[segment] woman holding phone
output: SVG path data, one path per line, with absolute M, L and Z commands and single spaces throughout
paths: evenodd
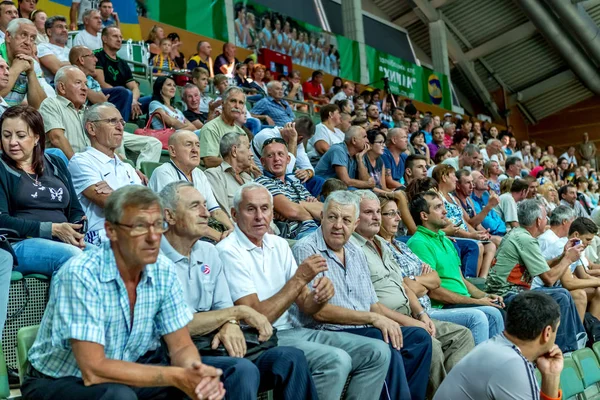
M 40 114 L 32 107 L 24 105 L 7 108 L 0 120 L 1 130 L 0 189 L 0 233 L 8 237 L 15 255 L 17 266 L 16 271 L 26 274 L 40 274 L 51 276 L 71 257 L 79 255 L 84 247 L 83 232 L 85 216 L 74 189 L 70 175 L 65 164 L 60 157 L 44 153 L 46 138 L 43 120 Z

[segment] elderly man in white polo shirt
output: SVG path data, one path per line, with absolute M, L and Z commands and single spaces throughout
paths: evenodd
M 347 377 L 352 376 L 345 396 L 355 399 L 369 399 L 381 393 L 391 358 L 389 347 L 385 342 L 348 333 L 296 328 L 298 321 L 293 321 L 290 307 L 297 307 L 304 313 L 310 315 L 326 309 L 335 292 L 328 278 L 317 278 L 309 288 L 308 283 L 327 269 L 325 258 L 319 255 L 309 257 L 297 266 L 287 241 L 277 236 L 267 233 L 273 217 L 273 200 L 271 194 L 262 185 L 252 182 L 243 185 L 235 195 L 232 215 L 237 224 L 233 233 L 217 245 L 234 305 L 248 306 L 265 315 L 277 330 L 279 345 L 296 347 L 303 351 L 308 362 L 320 400 L 340 399 Z
M 110 103 L 102 103 L 91 106 L 84 114 L 84 125 L 92 144 L 84 152 L 75 154 L 71 159 L 68 166 L 79 200 L 88 218 L 88 231 L 85 237 L 85 241 L 92 244 L 99 245 L 107 240 L 104 228 L 104 205 L 109 195 L 114 191 L 127 185 L 142 183 L 134 168 L 120 159 L 115 153 L 122 143 L 125 123 L 116 107 Z
M 198 168 L 200 160 L 199 156 L 200 150 L 200 143 L 198 137 L 194 132 L 186 130 L 179 130 L 169 137 L 169 147 L 170 161 L 155 169 L 150 179 L 148 186 L 155 192 L 159 192 L 168 184 L 175 181 L 183 180 L 192 183 L 197 190 L 203 195 L 207 202 L 208 209 L 212 217 L 222 224 L 227 229 L 222 233 L 212 228 L 208 228 L 206 232 L 209 238 L 217 242 L 227 236 L 233 229 L 233 224 L 226 213 L 222 210 L 213 193 L 212 187 L 203 171 Z
M 284 346 L 277 346 L 274 340 L 272 327 L 267 318 L 250 307 L 233 305 L 223 270 L 223 264 L 214 245 L 198 240 L 205 235 L 209 215 L 204 198 L 190 182 L 178 181 L 167 184 L 159 194 L 164 207 L 165 221 L 169 224 L 169 228 L 162 237 L 161 250 L 174 264 L 177 275 L 182 286 L 184 299 L 193 315 L 193 321 L 187 326 L 201 354 L 203 363 L 223 369 L 223 384 L 230 399 L 251 399 L 256 397 L 260 387 L 273 388 L 275 398 L 288 399 L 316 399 L 317 395 L 304 354 L 300 349 Z M 256 330 L 261 341 L 268 341 L 264 349 L 258 354 L 255 343 L 248 342 L 240 325 L 241 321 Z M 200 344 L 212 339 L 218 341 L 227 353 L 223 355 L 215 355 Z

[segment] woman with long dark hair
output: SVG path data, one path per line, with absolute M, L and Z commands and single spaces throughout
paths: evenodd
M 163 118 L 164 124 L 157 118 L 152 119 L 152 129 L 164 129 L 165 127 L 177 129 L 185 129 L 193 131 L 197 129 L 190 121 L 186 119 L 182 112 L 173 106 L 173 101 L 176 91 L 176 84 L 172 77 L 168 76 L 161 76 L 156 79 L 153 88 L 152 100 L 149 106 L 149 114 L 157 113 Z
M 69 171 L 60 157 L 44 153 L 46 138 L 43 120 L 40 114 L 32 107 L 24 105 L 7 108 L 0 120 L 1 130 L 0 191 L 0 226 L 10 241 L 18 263 L 16 270 L 25 274 L 37 273 L 50 276 L 72 257 L 79 255 L 84 247 L 83 232 L 85 216 L 74 189 Z

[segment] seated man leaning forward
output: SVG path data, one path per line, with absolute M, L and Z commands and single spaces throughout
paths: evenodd
M 358 221 L 360 208 L 358 196 L 348 191 L 337 191 L 330 194 L 325 201 L 321 227 L 317 231 L 298 242 L 292 249 L 297 262 L 305 262 L 315 257 L 325 258 L 327 268 L 311 285 L 317 285 L 321 279 L 331 279 L 336 290 L 335 295 L 326 306 L 314 313 L 312 319 L 294 310 L 300 322 L 307 326 L 322 330 L 349 333 L 359 336 L 373 338 L 389 343 L 392 356 L 381 399 L 425 399 L 432 354 L 432 340 L 427 330 L 420 327 L 400 327 L 398 322 L 402 317 L 379 302 L 377 295 L 371 281 L 368 262 L 363 249 L 350 241 L 351 236 Z M 372 392 L 368 398 L 372 399 L 376 398 L 376 392 Z
M 271 138 L 264 142 L 262 149 L 261 163 L 263 167 L 263 175 L 259 176 L 255 181 L 266 187 L 273 197 L 274 210 L 278 217 L 276 223 L 283 237 L 287 239 L 301 239 L 318 228 L 317 221 L 321 220 L 322 203 L 315 199 L 294 175 L 288 176 L 286 172 L 290 159 L 286 142 L 281 138 Z
M 490 295 L 478 289 L 464 278 L 460 268 L 461 262 L 454 244 L 445 234 L 443 229 L 452 223 L 446 216 L 447 212 L 439 193 L 432 191 L 428 191 L 415 196 L 412 200 L 410 206 L 410 214 L 418 226 L 417 230 L 407 243 L 408 246 L 421 261 L 429 265 L 439 276 L 441 283 L 440 287 L 429 291 L 433 307 L 441 309 L 457 309 L 455 314 L 460 314 L 463 308 L 470 308 L 482 312 L 488 320 L 490 338 L 501 332 L 504 326 L 501 310 L 503 306 L 503 299 L 495 295 Z M 439 314 L 434 313 L 435 318 L 452 322 L 453 318 L 446 313 Z
M 156 192 L 160 192 L 167 184 L 176 181 L 183 180 L 192 183 L 197 190 L 203 195 L 207 202 L 211 216 L 219 222 L 225 227 L 225 231 L 222 233 L 212 228 L 208 228 L 205 232 L 208 236 L 207 237 L 215 241 L 219 241 L 230 233 L 233 229 L 233 225 L 230 219 L 221 208 L 217 202 L 213 193 L 211 185 L 203 171 L 198 168 L 200 161 L 200 142 L 197 135 L 194 132 L 186 130 L 179 130 L 170 136 L 168 141 L 169 149 L 170 161 L 155 169 L 148 184 L 149 187 Z
M 154 399 L 158 398 L 179 399 L 221 399 L 225 394 L 220 380 L 221 370 L 202 364 L 198 351 L 191 340 L 187 326 L 192 319 L 173 265 L 166 257 L 159 255 L 161 236 L 166 229 L 160 199 L 150 189 L 139 186 L 128 186 L 114 192 L 106 202 L 106 216 L 105 229 L 110 242 L 73 258 L 53 277 L 49 304 L 46 310 L 36 339 L 29 353 L 30 366 L 21 388 L 23 398 L 34 400 Z
M 562 399 L 562 393 L 559 386 L 561 372 L 563 368 L 563 355 L 560 349 L 555 343 L 560 317 L 560 308 L 550 296 L 539 292 L 528 292 L 517 295 L 507 309 L 506 331 L 479 346 L 462 360 L 448 375 L 437 392 L 433 400 L 495 400 L 499 399 L 526 400 L 538 399 L 543 400 Z M 535 375 L 536 366 L 541 375 L 541 390 Z
M 518 219 L 519 227 L 513 229 L 505 236 L 499 247 L 491 270 L 487 280 L 487 286 L 490 292 L 504 296 L 508 304 L 516 293 L 526 290 L 530 290 L 534 278 L 539 276 L 545 286 L 534 289 L 546 292 L 561 306 L 561 322 L 559 326 L 556 341 L 562 351 L 573 351 L 585 345 L 586 335 L 573 298 L 567 289 L 552 286 L 565 274 L 571 264 L 579 259 L 583 250 L 583 245 L 568 241 L 561 255 L 547 262 L 542 254 L 537 238 L 545 231 L 547 220 L 546 210 L 542 203 L 534 199 L 521 201 L 518 208 Z M 585 292 L 580 289 L 581 297 L 585 299 Z
M 363 157 L 370 148 L 367 139 L 367 135 L 365 129 L 359 126 L 352 126 L 345 135 L 345 141 L 331 146 L 319 161 L 315 169 L 315 174 L 325 179 L 333 178 L 337 178 L 344 182 L 347 186 L 361 189 L 372 189 L 375 185 L 374 179 L 370 176 L 366 166 L 363 161 Z
M 561 205 L 554 209 L 550 218 L 550 228 L 537 238 L 543 256 L 548 263 L 553 259 L 562 256 L 567 241 L 580 241 L 585 249 L 597 235 L 598 227 L 590 218 L 581 217 L 574 219 L 576 213 L 569 207 Z M 574 301 L 580 317 L 583 322 L 587 310 L 596 318 L 600 318 L 600 278 L 588 275 L 588 268 L 589 262 L 582 252 L 581 258 L 572 264 L 555 283 L 554 287 L 563 287 L 569 291 Z M 532 282 L 532 289 L 546 286 L 541 278 L 537 275 Z
M 68 166 L 79 200 L 89 220 L 85 241 L 91 244 L 98 245 L 107 240 L 104 228 L 104 209 L 107 198 L 115 190 L 127 185 L 142 184 L 134 168 L 120 159 L 115 152 L 121 145 L 123 138 L 124 121 L 116 108 L 111 103 L 102 103 L 94 105 L 86 110 L 83 117 L 85 128 L 92 145 L 83 152 L 75 154 L 71 159 Z
M 272 327 L 267 318 L 250 307 L 233 305 L 223 270 L 223 264 L 214 245 L 198 240 L 206 234 L 209 214 L 204 197 L 190 182 L 178 181 L 167 184 L 159 193 L 164 206 L 165 221 L 170 225 L 162 240 L 161 250 L 173 263 L 183 289 L 184 299 L 193 315 L 193 319 L 187 327 L 202 356 L 203 363 L 223 369 L 223 383 L 230 399 L 255 399 L 259 390 L 274 389 L 274 397 L 278 399 L 317 399 L 316 391 L 304 353 L 300 350 L 292 347 L 277 346 Z M 241 322 L 253 328 L 251 332 L 257 335 L 260 342 L 268 341 L 269 347 L 257 353 L 258 343 L 247 342 L 244 333 L 250 328 L 240 328 Z M 224 354 L 217 354 L 209 348 L 214 342 L 220 351 L 224 349 Z
M 327 277 L 318 278 L 312 286 L 307 286 L 319 274 L 327 270 L 327 263 L 319 254 L 308 257 L 298 267 L 286 240 L 267 233 L 273 214 L 272 196 L 262 185 L 252 182 L 242 185 L 234 198 L 233 217 L 237 224 L 234 232 L 217 245 L 234 305 L 246 305 L 265 315 L 277 330 L 278 345 L 295 347 L 303 351 L 307 359 L 316 386 L 319 400 L 340 400 L 348 376 L 352 377 L 346 392 L 347 399 L 369 399 L 381 392 L 390 362 L 389 346 L 382 341 L 341 332 L 295 328 L 290 310 L 296 306 L 306 314 L 313 314 L 329 306 L 328 302 L 334 294 L 333 286 Z

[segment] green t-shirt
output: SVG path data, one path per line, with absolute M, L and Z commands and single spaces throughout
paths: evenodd
M 464 282 L 462 274 L 460 269 L 461 265 L 461 261 L 455 248 L 451 240 L 447 238 L 443 230 L 436 233 L 420 225 L 415 234 L 411 237 L 407 243 L 408 247 L 425 263 L 429 264 L 439 275 L 441 282 L 441 287 L 460 295 L 470 297 L 468 290 Z M 441 308 L 442 304 L 437 302 L 432 299 L 432 307 Z
M 487 281 L 488 292 L 503 296 L 509 292 L 517 292 L 530 289 L 533 278 L 545 272 L 549 271 L 549 267 L 541 252 L 537 239 L 532 236 L 526 229 L 519 227 L 510 231 L 503 239 L 498 250 L 490 272 Z
M 237 132 L 242 135 L 245 135 L 245 131 L 242 128 L 235 124 L 232 126 L 225 124 L 221 116 L 220 116 L 205 124 L 200 131 L 200 157 L 203 158 L 209 156 L 220 157 L 220 139 L 226 134 L 232 132 Z

